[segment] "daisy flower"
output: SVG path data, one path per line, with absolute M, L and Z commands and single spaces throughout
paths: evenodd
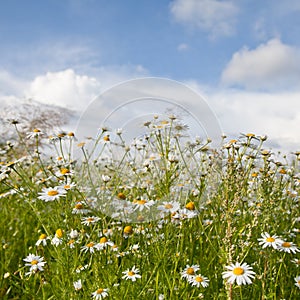
M 66 195 L 66 190 L 62 189 L 60 188 L 62 187 L 55 187 L 51 188 L 51 187 L 49 188 L 44 188 L 43 187 L 42 192 L 39 193 L 38 199 L 42 200 L 46 202 L 57 200 L 61 197 Z
M 61 245 L 63 241 L 62 237 L 63 239 L 63 233 L 62 229 L 58 229 L 57 228 L 56 233 L 54 237 L 51 241 L 51 245 L 52 244 L 56 246 L 60 245 L 60 243 Z
M 82 288 L 82 282 L 80 278 L 78 281 L 73 282 L 74 289 L 77 291 L 81 290 Z
M 225 267 L 225 268 L 229 270 L 222 273 L 222 275 L 223 279 L 228 278 L 228 283 L 232 284 L 236 281 L 237 284 L 240 285 L 244 284 L 244 285 L 253 283 L 252 282 L 251 278 L 254 278 L 255 272 L 251 270 L 253 268 L 245 263 L 244 262 L 241 266 L 238 262 Z
M 196 272 L 200 269 L 198 265 L 191 265 L 193 266 L 186 265 L 185 269 L 181 272 L 181 277 L 182 279 L 186 279 L 188 280 L 192 278 L 192 277 L 196 275 Z
M 40 129 L 35 128 L 34 130 L 33 128 L 33 131 L 27 134 L 27 138 L 30 139 L 36 138 L 37 137 L 43 134 Z
M 134 208 L 135 212 L 137 210 L 141 211 L 145 209 L 145 208 L 148 209 L 155 204 L 155 201 L 151 200 L 150 201 L 143 199 L 139 200 L 135 200 L 133 201 L 134 203 Z
M 41 244 L 44 246 L 48 245 L 47 244 L 47 239 L 49 239 L 46 234 L 41 234 L 38 240 L 35 245 L 38 246 Z
M 72 209 L 72 214 L 86 214 L 90 212 L 90 210 L 86 208 L 85 209 L 85 204 L 80 201 L 78 202 L 74 205 L 73 211 Z
M 86 246 L 81 247 L 81 251 L 85 252 L 85 253 L 87 252 L 94 253 L 95 249 L 95 243 L 93 242 L 91 242 L 85 245 Z
M 141 278 L 141 275 L 137 274 L 139 273 L 139 269 L 135 268 L 135 266 L 131 269 L 132 270 L 128 269 L 124 272 L 121 273 L 125 274 L 122 278 L 122 279 L 131 280 L 134 282 L 137 280 L 135 279 Z
M 26 276 L 29 275 L 36 273 L 39 271 L 43 271 L 44 270 L 43 268 L 46 263 L 44 260 L 44 258 L 33 254 L 29 254 L 25 259 L 22 259 L 26 262 L 25 265 L 26 266 L 30 267 L 30 268 L 29 272 L 25 274 Z
M 67 168 L 62 168 L 58 170 L 55 174 L 56 177 L 71 176 L 75 175 L 74 174 L 74 171 Z
M 289 242 L 281 241 L 281 245 L 280 243 L 278 250 L 279 248 L 279 251 L 281 251 L 289 253 L 293 252 L 291 253 L 295 254 L 296 252 L 300 252 L 299 248 L 297 248 L 297 247 L 293 242 Z
M 259 245 L 262 245 L 262 248 L 270 247 L 274 247 L 272 248 L 277 249 L 282 242 L 282 240 L 277 237 L 279 236 L 274 235 L 272 236 L 268 233 L 266 232 L 261 234 L 262 238 L 260 238 L 258 239 L 259 243 Z
M 201 274 L 197 274 L 199 275 L 191 276 L 188 280 L 188 282 L 193 286 L 195 286 L 199 288 L 201 286 L 205 288 L 206 287 L 210 284 L 207 283 L 209 282 L 208 278 L 201 275 Z
M 161 206 L 160 204 L 157 208 L 159 210 L 163 213 L 166 214 L 170 214 L 177 212 L 180 208 L 180 203 L 175 201 L 171 201 L 169 202 L 163 202 Z
M 81 223 L 85 225 L 90 226 L 90 225 L 95 223 L 99 221 L 100 219 L 99 217 L 91 216 L 90 217 L 86 217 L 82 218 L 82 222 Z
M 108 289 L 107 289 L 100 288 L 98 289 L 94 292 L 92 294 L 93 299 L 100 300 L 106 298 L 108 295 Z
M 99 244 L 98 242 L 95 246 L 95 248 L 98 250 L 102 250 L 106 248 L 108 247 L 106 246 L 111 246 L 111 248 L 114 244 L 113 242 L 107 239 L 107 237 L 103 236 L 105 237 L 100 238 Z
M 299 289 L 300 287 L 300 276 L 298 276 L 294 278 L 295 282 L 295 284 Z

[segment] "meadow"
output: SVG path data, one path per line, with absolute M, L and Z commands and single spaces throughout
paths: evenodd
M 17 121 L 11 121 L 18 135 L 18 140 L 3 144 L 1 148 L 0 199 L 0 234 L 1 238 L 0 261 L 0 299 L 130 299 L 148 300 L 223 299 L 300 299 L 300 214 L 299 203 L 300 181 L 300 152 L 293 153 L 289 158 L 267 149 L 264 145 L 268 137 L 246 132 L 232 140 L 223 135 L 220 147 L 212 149 L 210 140 L 187 136 L 187 127 L 175 115 L 165 119 L 156 117 L 144 123 L 145 135 L 128 142 L 122 138 L 122 129 L 101 128 L 97 137 L 82 141 L 76 140 L 76 132 L 59 132 L 51 135 L 36 128 L 29 132 L 21 132 Z

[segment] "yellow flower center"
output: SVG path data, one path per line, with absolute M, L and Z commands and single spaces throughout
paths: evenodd
M 108 242 L 108 239 L 106 237 L 102 237 L 100 240 L 100 244 Z
M 90 248 L 94 246 L 94 244 L 95 243 L 91 242 L 87 244 L 86 247 Z
M 79 209 L 83 209 L 83 204 L 81 203 L 77 203 L 76 205 L 75 203 L 75 208 L 81 210 Z
M 267 240 L 266 241 L 271 243 L 275 242 L 275 239 L 273 237 L 269 237 L 265 239 Z
M 71 172 L 70 171 L 70 170 L 66 168 L 62 168 L 60 171 L 60 173 L 64 175 Z
M 107 135 L 108 136 L 104 136 L 103 140 L 107 142 L 110 141 L 110 137 Z
M 139 200 L 136 202 L 140 205 L 143 205 L 147 203 L 147 201 L 145 200 Z
M 289 242 L 283 242 L 282 245 L 282 247 L 289 248 L 291 247 L 291 243 Z
M 252 133 L 247 133 L 246 136 L 249 137 L 254 137 L 256 135 Z
M 68 244 L 71 245 L 76 241 L 74 239 L 70 239 L 72 240 L 69 240 Z
M 134 276 L 136 274 L 132 271 L 129 271 L 128 274 L 128 276 Z
M 64 189 L 70 189 L 72 187 L 69 185 L 64 185 Z
M 36 129 L 33 129 L 34 134 L 35 133 L 39 133 L 40 131 L 41 130 L 34 128 Z
M 126 226 L 124 229 L 124 233 L 128 234 L 132 234 L 133 232 L 132 226 Z
M 38 264 L 38 260 L 32 260 L 31 263 L 31 265 L 37 265 Z
M 104 291 L 104 289 L 100 288 L 96 290 L 98 291 L 95 293 L 99 294 L 102 294 Z
M 186 272 L 188 275 L 194 275 L 195 273 L 194 268 L 190 267 L 189 267 Z
M 47 195 L 50 196 L 54 196 L 58 195 L 58 191 L 56 190 L 51 190 L 47 192 Z
M 47 235 L 45 234 L 41 234 L 39 238 L 39 240 L 43 240 L 46 239 Z
M 94 218 L 92 217 L 88 217 L 87 220 L 87 222 L 93 222 L 94 220 Z
M 173 207 L 173 205 L 168 203 L 169 204 L 165 204 L 165 208 L 168 209 L 174 208 Z
M 56 231 L 56 235 L 58 238 L 62 238 L 63 234 L 63 233 L 62 229 L 57 229 Z
M 237 276 L 242 275 L 244 274 L 244 269 L 240 267 L 237 267 L 233 269 L 233 274 L 235 275 L 239 275 Z
M 203 278 L 201 276 L 197 276 L 196 275 L 195 280 L 200 283 L 203 282 Z
M 126 200 L 126 195 L 124 193 L 120 192 L 121 193 L 118 193 L 117 197 L 120 199 L 124 200 L 125 198 Z
M 194 202 L 190 202 L 186 204 L 186 208 L 189 210 L 195 210 L 195 207 Z

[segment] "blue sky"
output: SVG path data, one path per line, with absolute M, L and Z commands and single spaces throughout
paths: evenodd
M 273 147 L 287 145 L 292 149 L 300 148 L 299 126 L 300 122 L 300 37 L 298 31 L 300 27 L 300 2 L 296 0 L 277 1 L 241 0 L 160 0 L 155 1 L 141 0 L 116 1 L 88 0 L 66 0 L 22 1 L 13 0 L 0 2 L 0 102 L 6 103 L 16 98 L 33 98 L 42 102 L 66 106 L 71 106 L 79 111 L 83 109 L 92 98 L 105 89 L 124 80 L 146 76 L 155 76 L 169 78 L 183 82 L 203 94 L 219 119 L 225 132 L 233 135 L 246 131 L 271 135 Z

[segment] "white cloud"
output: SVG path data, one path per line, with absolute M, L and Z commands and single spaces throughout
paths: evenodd
M 206 0 L 174 0 L 170 5 L 170 10 L 176 21 L 185 25 L 200 29 L 204 31 L 208 32 L 211 37 L 224 36 L 228 36 L 233 34 L 235 30 L 234 26 L 236 21 L 236 16 L 238 12 L 238 8 L 230 1 Z
M 255 92 L 251 92 L 236 90 L 223 90 L 216 93 L 212 91 L 207 98 L 208 98 L 211 107 L 215 112 L 225 133 L 236 137 L 240 133 L 245 133 L 252 132 L 259 135 L 265 134 L 269 137 L 267 145 L 274 149 L 299 150 L 300 140 L 299 123 L 300 125 L 300 104 L 299 100 L 300 96 L 300 92 L 271 93 Z
M 83 109 L 100 91 L 100 83 L 95 78 L 76 74 L 74 70 L 70 69 L 58 72 L 49 72 L 44 75 L 37 76 L 30 84 L 28 89 L 25 93 L 28 98 L 32 98 L 43 103 L 51 104 L 65 107 L 77 110 Z
M 177 50 L 180 52 L 184 52 L 188 50 L 189 50 L 189 45 L 184 43 L 182 43 L 177 46 Z
M 244 48 L 234 54 L 222 74 L 222 83 L 229 86 L 232 85 L 236 85 L 248 88 L 271 90 L 274 89 L 297 88 L 300 80 L 300 49 L 284 44 L 278 39 L 273 39 L 264 44 L 259 45 L 256 49 L 250 50 L 248 48 Z

